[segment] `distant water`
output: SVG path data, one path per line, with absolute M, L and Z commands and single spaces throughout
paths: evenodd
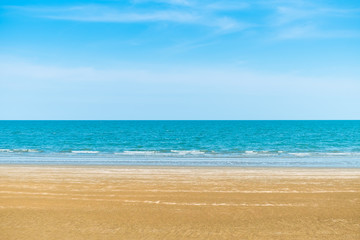
M 347 167 L 356 168 L 360 167 L 360 121 L 0 121 L 0 164 L 49 164 L 94 165 L 160 165 L 183 166 L 220 166 L 307 167 Z

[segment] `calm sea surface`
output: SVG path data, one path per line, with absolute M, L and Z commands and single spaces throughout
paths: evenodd
M 360 167 L 360 121 L 0 121 L 0 164 L 55 164 L 88 165 L 163 165 L 186 166 L 218 166 L 311 167 L 349 167 L 356 168 Z

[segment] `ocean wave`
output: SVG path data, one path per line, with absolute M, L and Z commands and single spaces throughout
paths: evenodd
M 312 153 L 297 152 L 294 153 L 294 152 L 290 153 L 287 154 L 300 157 L 311 156 L 313 154 L 317 154 L 315 153 L 314 153 L 310 154 Z
M 120 155 L 140 155 L 138 156 L 145 155 L 150 155 L 169 156 L 190 155 L 202 155 L 206 153 L 204 151 L 196 150 L 174 150 L 166 151 L 144 150 L 141 151 L 137 150 L 129 150 L 127 151 L 120 152 L 116 152 L 113 154 Z
M 229 153 L 229 156 L 237 157 L 252 158 L 268 157 L 272 157 L 283 156 L 284 151 L 267 151 L 263 150 L 259 151 L 253 150 L 247 150 L 245 151 L 237 152 L 233 152 Z
M 71 151 L 71 153 L 80 154 L 95 154 L 99 153 L 99 151 L 95 151 L 81 150 L 74 150 L 76 151 Z
M 160 153 L 159 151 L 138 151 L 135 150 L 131 151 L 126 151 L 120 152 L 116 152 L 113 154 L 120 155 L 154 155 Z
M 35 153 L 42 152 L 36 149 L 3 149 L 5 150 L 9 150 L 8 151 L 4 151 L 4 152 L 8 152 L 23 153 Z
M 14 152 L 10 149 L 0 149 L 0 152 Z
M 257 152 L 255 151 L 245 151 L 245 154 L 257 154 Z
M 187 154 L 194 155 L 202 155 L 206 153 L 204 151 L 196 150 L 172 150 L 169 152 L 174 153 L 181 155 L 189 155 Z
M 166 150 L 162 149 L 156 150 L 126 150 L 122 151 L 100 150 L 68 150 L 54 151 L 34 149 L 18 148 L 20 149 L 0 148 L 0 154 L 6 155 L 13 154 L 29 154 L 33 155 L 37 153 L 43 155 L 65 154 L 76 155 L 88 154 L 91 155 L 100 155 L 104 157 L 127 157 L 125 156 L 163 158 L 161 157 L 176 158 L 218 158 L 216 159 L 225 158 L 336 158 L 345 157 L 352 158 L 360 156 L 360 152 L 345 151 L 341 152 L 342 151 L 306 152 L 287 151 L 279 150 L 259 150 L 231 151 L 197 150 L 194 149 L 190 150 Z
M 214 151 L 206 150 L 208 151 L 200 150 L 144 150 L 128 150 L 121 152 L 116 152 L 113 154 L 128 156 L 126 155 L 139 156 L 145 156 L 184 157 L 200 157 L 198 158 L 207 157 L 213 157 L 220 158 L 225 157 L 238 158 L 250 158 L 273 157 L 294 157 L 315 157 L 348 156 L 355 156 L 360 155 L 360 153 L 348 152 L 297 152 L 275 151 L 271 150 L 267 151 L 263 150 L 259 151 L 254 150 L 238 151 Z
M 38 153 L 42 151 L 35 149 L 34 149 L 0 149 L 0 152 L 7 153 Z

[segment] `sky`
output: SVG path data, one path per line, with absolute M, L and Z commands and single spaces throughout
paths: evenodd
M 339 1 L 324 0 L 310 1 L 254 0 L 250 1 L 232 0 L 108 0 L 86 1 L 68 0 L 39 1 L 0 0 L 0 119 L 5 120 L 87 120 L 191 120 L 233 120 L 360 119 L 360 0 Z

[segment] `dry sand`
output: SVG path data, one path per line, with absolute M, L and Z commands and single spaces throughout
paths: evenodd
M 24 240 L 81 239 L 221 239 L 327 239 L 360 240 L 360 169 L 298 169 L 213 168 L 128 167 L 76 167 L 22 166 L 0 166 L 0 240 Z

